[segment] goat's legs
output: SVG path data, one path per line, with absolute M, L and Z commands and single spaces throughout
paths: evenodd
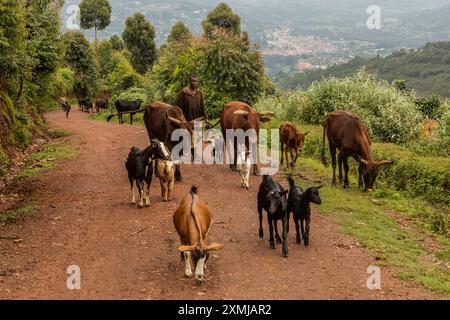
M 309 237 L 310 227 L 311 217 L 307 217 L 306 220 L 306 229 L 304 237 L 304 242 L 305 246 L 308 246 L 309 244 Z
M 284 216 L 282 219 L 282 229 L 283 227 L 282 234 L 282 253 L 283 257 L 287 257 L 288 255 L 288 245 L 286 239 L 287 241 L 287 226 L 288 222 L 287 220 L 287 216 Z
M 168 201 L 171 201 L 172 191 L 174 187 L 174 180 L 173 178 L 169 180 L 168 185 Z
M 134 205 L 136 204 L 136 199 L 134 191 L 134 183 L 131 184 L 131 189 L 132 197 L 131 204 Z
M 282 242 L 282 240 L 279 234 L 278 229 L 278 220 L 275 219 L 273 220 L 275 232 L 275 236 L 277 244 L 281 244 Z
M 296 238 L 297 244 L 301 244 L 301 238 L 300 231 L 299 220 L 294 214 L 294 219 L 296 230 Z
M 274 221 L 270 216 L 270 214 L 266 215 L 268 216 L 269 232 L 270 235 L 269 240 L 270 247 L 273 249 L 275 249 L 274 232 L 274 224 L 273 226 Z
M 144 206 L 144 194 L 143 181 L 138 179 L 136 183 L 139 191 L 139 205 L 138 203 L 139 208 L 143 208 Z
M 150 207 L 151 205 L 150 198 L 150 194 L 151 182 L 146 182 L 147 191 L 146 194 L 145 205 L 146 207 Z
M 259 238 L 262 239 L 263 239 L 264 234 L 263 227 L 263 220 L 262 207 L 258 202 L 258 206 L 259 222 L 260 226 L 259 231 Z
M 131 174 L 129 172 L 128 176 L 131 188 L 131 192 L 132 196 L 131 204 L 134 205 L 136 204 L 136 199 L 134 191 L 134 180 Z
M 305 244 L 306 246 L 306 240 L 307 242 L 306 238 L 305 227 L 304 229 L 305 219 L 303 218 L 298 219 L 300 220 L 301 228 L 301 233 Z

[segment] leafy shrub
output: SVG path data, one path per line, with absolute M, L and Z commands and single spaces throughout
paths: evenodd
M 124 56 L 122 52 L 116 52 L 113 54 L 112 71 L 108 77 L 108 86 L 112 93 L 117 95 L 131 88 L 136 87 L 140 85 L 140 78 L 138 74 L 134 70 L 130 63 Z
M 321 124 L 328 113 L 339 109 L 351 111 L 361 118 L 371 135 L 383 141 L 399 143 L 405 143 L 414 139 L 418 136 L 418 128 L 422 119 L 414 104 L 412 97 L 398 92 L 396 88 L 370 74 L 362 70 L 353 76 L 342 79 L 330 78 L 314 83 L 306 93 L 300 112 L 300 120 L 315 124 Z
M 113 98 L 114 101 L 119 99 L 123 100 L 132 101 L 139 99 L 143 100 L 144 101 L 142 105 L 143 106 L 147 104 L 153 102 L 149 98 L 147 94 L 145 89 L 133 87 L 119 94 L 117 97 L 115 95 Z
M 428 119 L 435 120 L 439 120 L 443 115 L 445 111 L 446 105 L 442 101 L 440 96 L 434 93 L 432 96 L 426 97 L 417 98 L 415 101 L 417 108 L 424 117 Z
M 415 152 L 419 155 L 428 156 L 439 156 L 446 157 L 450 156 L 450 109 L 449 105 L 446 105 L 446 110 L 439 121 L 432 121 L 433 126 L 428 130 L 424 130 L 424 134 L 418 139 L 410 143 L 409 147 Z M 426 125 L 427 121 L 423 124 Z

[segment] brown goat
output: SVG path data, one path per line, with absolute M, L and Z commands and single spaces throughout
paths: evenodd
M 158 176 L 160 180 L 161 190 L 161 194 L 165 202 L 171 201 L 171 196 L 174 185 L 175 179 L 175 165 L 173 161 L 169 160 L 157 160 L 156 165 L 157 176 Z
M 285 157 L 287 166 L 295 167 L 295 164 L 303 149 L 304 144 L 306 135 L 308 135 L 309 131 L 303 134 L 298 131 L 295 126 L 289 123 L 282 123 L 279 130 L 280 131 L 281 153 L 282 156 L 281 161 L 282 166 L 284 161 L 284 155 Z M 289 155 L 290 153 L 292 162 L 289 165 Z M 295 159 L 293 154 L 295 151 Z
M 209 251 L 220 250 L 224 245 L 215 243 L 206 246 L 206 238 L 212 223 L 212 213 L 205 203 L 198 197 L 198 188 L 194 185 L 188 195 L 184 197 L 174 215 L 173 219 L 174 225 L 180 237 L 181 246 L 177 250 L 183 253 L 185 263 L 185 277 L 192 277 L 193 274 L 191 268 L 190 260 L 191 252 L 195 268 L 195 277 L 197 281 L 203 281 L 205 266 L 209 256 Z

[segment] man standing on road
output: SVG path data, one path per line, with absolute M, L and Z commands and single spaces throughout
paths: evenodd
M 193 75 L 189 79 L 189 85 L 183 89 L 179 93 L 174 105 L 180 107 L 187 121 L 189 122 L 197 119 L 204 118 L 206 125 L 206 129 L 210 129 L 211 126 L 208 122 L 208 116 L 204 104 L 204 99 L 202 91 L 199 88 L 198 81 L 198 77 Z M 194 145 L 191 148 L 191 154 L 193 160 L 194 158 Z
M 189 85 L 183 89 L 179 93 L 174 105 L 181 108 L 185 117 L 187 121 L 192 121 L 203 117 L 207 124 L 208 122 L 208 117 L 205 109 L 204 102 L 203 92 L 199 89 L 198 80 L 197 76 L 191 76 L 189 80 Z

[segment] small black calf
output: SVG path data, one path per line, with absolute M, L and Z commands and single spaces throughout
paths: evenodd
M 152 182 L 153 168 L 152 160 L 155 158 L 165 160 L 169 160 L 170 154 L 164 144 L 156 139 L 153 139 L 151 145 L 143 151 L 142 151 L 135 147 L 132 148 L 128 156 L 125 166 L 127 170 L 132 194 L 132 204 L 136 204 L 136 200 L 133 187 L 135 180 L 139 191 L 139 202 L 138 206 L 141 208 L 145 206 L 150 207 L 150 198 L 149 198 L 151 182 Z M 144 188 L 146 183 L 147 189 L 147 195 L 145 192 Z
M 263 180 L 260 186 L 257 198 L 258 202 L 258 209 L 260 226 L 259 233 L 260 238 L 262 239 L 264 234 L 262 224 L 262 212 L 263 208 L 267 212 L 270 235 L 269 243 L 272 249 L 275 249 L 275 246 L 273 232 L 275 227 L 276 239 L 278 243 L 283 245 L 282 250 L 282 254 L 285 258 L 288 255 L 287 234 L 288 221 L 287 204 L 286 196 L 289 191 L 285 191 L 281 184 L 275 181 L 270 176 L 263 176 Z M 280 219 L 282 222 L 283 230 L 281 239 L 278 232 L 277 223 Z
M 314 203 L 320 205 L 322 201 L 319 194 L 319 189 L 323 186 L 309 188 L 305 192 L 301 187 L 297 187 L 292 177 L 288 177 L 290 188 L 288 199 L 287 209 L 288 213 L 288 221 L 289 221 L 291 212 L 293 215 L 296 228 L 296 239 L 298 244 L 302 244 L 301 243 L 299 220 L 301 225 L 301 232 L 304 242 L 305 246 L 309 246 L 309 238 L 311 218 L 311 203 Z M 289 231 L 289 222 L 288 223 L 288 233 Z

